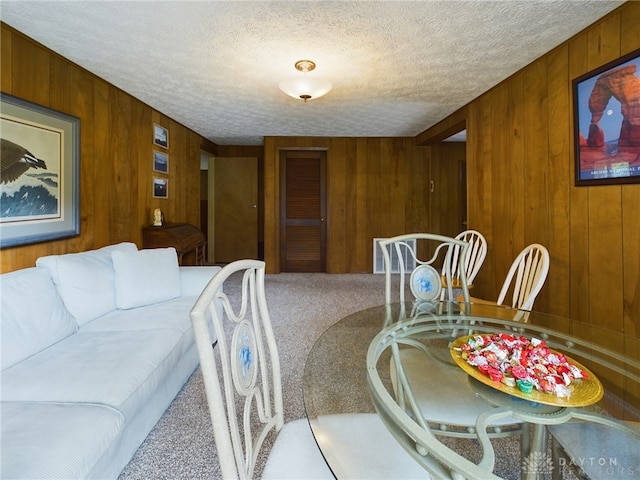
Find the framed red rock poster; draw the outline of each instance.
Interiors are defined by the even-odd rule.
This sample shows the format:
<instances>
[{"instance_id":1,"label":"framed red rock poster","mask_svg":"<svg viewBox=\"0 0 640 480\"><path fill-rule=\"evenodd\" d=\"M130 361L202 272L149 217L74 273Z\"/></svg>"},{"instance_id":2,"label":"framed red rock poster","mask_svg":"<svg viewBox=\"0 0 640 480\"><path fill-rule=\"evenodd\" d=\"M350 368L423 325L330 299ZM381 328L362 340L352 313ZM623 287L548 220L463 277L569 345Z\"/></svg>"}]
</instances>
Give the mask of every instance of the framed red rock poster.
<instances>
[{"instance_id":1,"label":"framed red rock poster","mask_svg":"<svg viewBox=\"0 0 640 480\"><path fill-rule=\"evenodd\" d=\"M575 144L575 186L592 185L605 185L629 183L640 183L640 49L573 80Z\"/></svg>"}]
</instances>

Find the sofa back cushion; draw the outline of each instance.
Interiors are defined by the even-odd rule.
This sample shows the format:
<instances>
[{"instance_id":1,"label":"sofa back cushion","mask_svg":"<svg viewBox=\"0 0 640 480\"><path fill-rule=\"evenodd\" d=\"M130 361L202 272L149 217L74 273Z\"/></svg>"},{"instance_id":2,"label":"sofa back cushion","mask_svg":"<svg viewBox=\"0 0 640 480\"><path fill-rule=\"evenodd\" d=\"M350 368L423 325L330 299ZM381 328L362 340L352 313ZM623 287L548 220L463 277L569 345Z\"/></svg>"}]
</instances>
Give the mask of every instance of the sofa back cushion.
<instances>
[{"instance_id":1,"label":"sofa back cushion","mask_svg":"<svg viewBox=\"0 0 640 480\"><path fill-rule=\"evenodd\" d=\"M175 247L148 249L133 252L127 251L115 251L111 253L115 274L116 304L118 309L128 309L153 304L181 296L181 287L179 267Z\"/></svg>"},{"instance_id":2,"label":"sofa back cushion","mask_svg":"<svg viewBox=\"0 0 640 480\"><path fill-rule=\"evenodd\" d=\"M110 254L115 251L137 252L137 246L132 243L126 242L109 246L96 250L70 254L45 256L38 259L35 265L44 267L48 269L61 297L65 305L77 322L81 326L98 317L116 309L115 274Z\"/></svg>"},{"instance_id":3,"label":"sofa back cushion","mask_svg":"<svg viewBox=\"0 0 640 480\"><path fill-rule=\"evenodd\" d=\"M65 307L47 270L42 268L32 267L0 275L0 303L1 321L0 332L2 352L1 357L1 369L4 370L77 332L77 326L73 318Z\"/></svg>"}]
</instances>

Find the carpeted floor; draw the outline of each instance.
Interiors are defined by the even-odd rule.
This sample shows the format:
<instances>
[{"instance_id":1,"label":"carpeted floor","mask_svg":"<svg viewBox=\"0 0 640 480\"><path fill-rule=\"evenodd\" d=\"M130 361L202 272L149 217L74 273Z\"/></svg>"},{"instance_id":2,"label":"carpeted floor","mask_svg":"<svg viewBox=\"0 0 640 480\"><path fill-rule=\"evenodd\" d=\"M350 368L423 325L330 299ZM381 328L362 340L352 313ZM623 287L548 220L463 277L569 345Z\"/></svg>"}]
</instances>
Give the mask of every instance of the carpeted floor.
<instances>
[{"instance_id":1,"label":"carpeted floor","mask_svg":"<svg viewBox=\"0 0 640 480\"><path fill-rule=\"evenodd\" d=\"M327 328L345 316L362 309L384 303L384 276L369 274L348 274L342 275L284 273L266 276L266 292L274 330L277 339L281 363L286 421L305 416L302 394L302 379L305 359L313 344ZM133 459L120 475L119 480L173 479L206 479L221 478L200 372L198 368L136 453ZM520 465L519 458L510 458L509 452L518 453L519 447L517 440L509 440L497 447L497 452L507 452L506 457L499 462L496 473L507 478L519 478ZM224 290L231 296L239 291L239 277L232 277Z\"/></svg>"}]
</instances>

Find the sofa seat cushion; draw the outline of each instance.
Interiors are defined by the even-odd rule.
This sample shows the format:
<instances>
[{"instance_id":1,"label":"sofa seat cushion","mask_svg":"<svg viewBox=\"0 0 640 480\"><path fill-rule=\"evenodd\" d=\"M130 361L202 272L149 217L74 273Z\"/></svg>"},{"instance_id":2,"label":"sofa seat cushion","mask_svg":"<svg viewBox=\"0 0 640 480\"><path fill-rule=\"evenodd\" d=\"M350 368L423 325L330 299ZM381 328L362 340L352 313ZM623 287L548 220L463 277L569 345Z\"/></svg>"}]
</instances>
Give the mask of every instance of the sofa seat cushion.
<instances>
[{"instance_id":1,"label":"sofa seat cushion","mask_svg":"<svg viewBox=\"0 0 640 480\"><path fill-rule=\"evenodd\" d=\"M120 331L150 330L167 328L176 330L182 333L186 333L192 331L189 313L198 297L179 297L168 301L127 310L117 310L109 313L83 326L81 332Z\"/></svg>"},{"instance_id":2,"label":"sofa seat cushion","mask_svg":"<svg viewBox=\"0 0 640 480\"><path fill-rule=\"evenodd\" d=\"M1 350L1 369L4 370L75 333L78 325L65 307L46 269L38 268L28 268L0 275L0 310L2 317L0 328Z\"/></svg>"},{"instance_id":3,"label":"sofa seat cushion","mask_svg":"<svg viewBox=\"0 0 640 480\"><path fill-rule=\"evenodd\" d=\"M108 405L118 410L128 419L145 406L160 384L168 379L183 353L188 349L189 337L172 328L159 330L133 331L80 332L57 344L4 371L2 377L2 398L6 401L78 402Z\"/></svg>"},{"instance_id":4,"label":"sofa seat cushion","mask_svg":"<svg viewBox=\"0 0 640 480\"><path fill-rule=\"evenodd\" d=\"M124 424L124 420L121 414L108 407L97 405L45 403L33 402L1 402L1 451L2 477L9 479L27 478L32 479L55 479L90 478L92 470L100 461L104 453L119 435Z\"/></svg>"},{"instance_id":5,"label":"sofa seat cushion","mask_svg":"<svg viewBox=\"0 0 640 480\"><path fill-rule=\"evenodd\" d=\"M116 309L115 276L111 256L113 251L137 252L137 247L134 243L126 242L109 246L96 250L70 254L45 256L37 259L36 264L49 270L51 276L66 307L72 314L79 326L111 311Z\"/></svg>"}]
</instances>

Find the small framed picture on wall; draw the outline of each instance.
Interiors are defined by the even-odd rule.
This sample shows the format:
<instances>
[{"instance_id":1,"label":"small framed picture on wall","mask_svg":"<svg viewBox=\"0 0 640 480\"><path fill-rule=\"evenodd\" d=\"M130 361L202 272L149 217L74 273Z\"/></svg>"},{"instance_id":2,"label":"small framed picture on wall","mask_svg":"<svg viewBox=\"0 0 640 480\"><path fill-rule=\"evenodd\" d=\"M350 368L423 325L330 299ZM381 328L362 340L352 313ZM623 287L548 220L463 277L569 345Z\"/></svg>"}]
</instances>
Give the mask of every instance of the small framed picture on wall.
<instances>
[{"instance_id":1,"label":"small framed picture on wall","mask_svg":"<svg viewBox=\"0 0 640 480\"><path fill-rule=\"evenodd\" d=\"M155 150L153 152L153 171L163 173L168 173L168 168L169 154Z\"/></svg>"},{"instance_id":2,"label":"small framed picture on wall","mask_svg":"<svg viewBox=\"0 0 640 480\"><path fill-rule=\"evenodd\" d=\"M168 198L168 184L169 180L167 178L153 177L153 198Z\"/></svg>"},{"instance_id":3,"label":"small framed picture on wall","mask_svg":"<svg viewBox=\"0 0 640 480\"><path fill-rule=\"evenodd\" d=\"M169 141L168 136L168 129L154 123L153 130L153 144L159 146L163 148L168 149L169 145L168 144Z\"/></svg>"}]
</instances>

